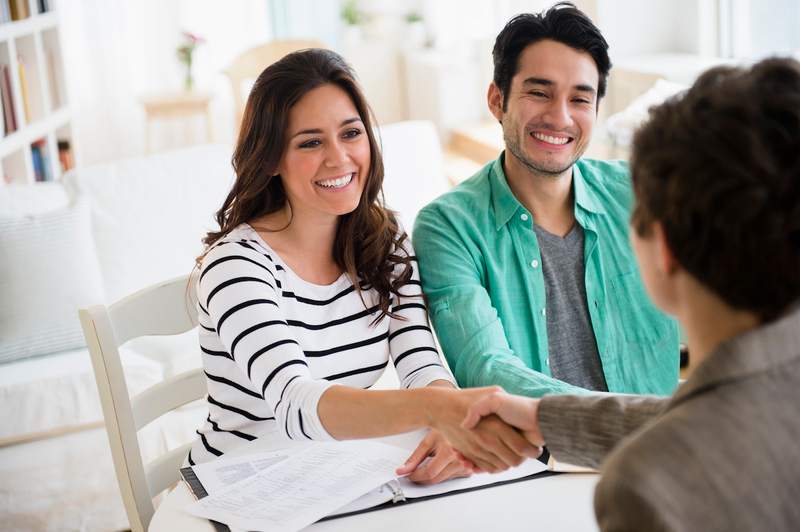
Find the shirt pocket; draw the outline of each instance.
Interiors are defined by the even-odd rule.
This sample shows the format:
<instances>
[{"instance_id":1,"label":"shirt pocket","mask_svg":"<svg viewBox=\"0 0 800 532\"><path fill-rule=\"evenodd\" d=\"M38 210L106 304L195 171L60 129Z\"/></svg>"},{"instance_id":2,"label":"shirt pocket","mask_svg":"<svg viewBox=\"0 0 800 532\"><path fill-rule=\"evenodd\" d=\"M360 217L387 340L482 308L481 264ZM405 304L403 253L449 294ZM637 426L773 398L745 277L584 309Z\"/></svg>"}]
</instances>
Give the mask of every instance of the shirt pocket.
<instances>
[{"instance_id":1,"label":"shirt pocket","mask_svg":"<svg viewBox=\"0 0 800 532\"><path fill-rule=\"evenodd\" d=\"M644 287L638 271L631 271L612 278L611 283L612 303L614 307L610 310L615 316L615 322L614 327L627 342L638 344L646 343L652 346L668 335L668 327L666 318L652 303Z\"/></svg>"}]
</instances>

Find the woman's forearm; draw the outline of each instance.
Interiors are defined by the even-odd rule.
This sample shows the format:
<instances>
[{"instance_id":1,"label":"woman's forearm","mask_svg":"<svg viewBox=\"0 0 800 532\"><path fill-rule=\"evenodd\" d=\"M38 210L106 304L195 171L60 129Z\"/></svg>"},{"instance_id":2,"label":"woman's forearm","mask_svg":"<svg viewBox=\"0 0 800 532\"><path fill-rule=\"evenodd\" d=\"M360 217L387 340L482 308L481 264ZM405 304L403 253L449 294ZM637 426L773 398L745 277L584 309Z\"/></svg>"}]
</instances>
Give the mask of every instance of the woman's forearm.
<instances>
[{"instance_id":1,"label":"woman's forearm","mask_svg":"<svg viewBox=\"0 0 800 532\"><path fill-rule=\"evenodd\" d=\"M318 416L326 431L336 439L350 439L378 437L406 432L427 427L436 429L459 451L470 461L485 471L494 472L519 463L524 456L535 457L540 452L512 428L499 421L485 426L485 422L472 430L464 429L461 425L471 404L485 396L500 391L499 387L494 387L460 390L436 382L426 387L409 390L365 390L341 386L330 386L321 396L318 402Z\"/></svg>"},{"instance_id":2,"label":"woman's forearm","mask_svg":"<svg viewBox=\"0 0 800 532\"><path fill-rule=\"evenodd\" d=\"M318 403L318 414L321 422L330 435L337 439L350 439L378 437L410 431L431 426L431 417L430 406L436 402L437 394L442 391L438 385L408 390L365 390L343 386L333 386L324 392Z\"/></svg>"}]
</instances>

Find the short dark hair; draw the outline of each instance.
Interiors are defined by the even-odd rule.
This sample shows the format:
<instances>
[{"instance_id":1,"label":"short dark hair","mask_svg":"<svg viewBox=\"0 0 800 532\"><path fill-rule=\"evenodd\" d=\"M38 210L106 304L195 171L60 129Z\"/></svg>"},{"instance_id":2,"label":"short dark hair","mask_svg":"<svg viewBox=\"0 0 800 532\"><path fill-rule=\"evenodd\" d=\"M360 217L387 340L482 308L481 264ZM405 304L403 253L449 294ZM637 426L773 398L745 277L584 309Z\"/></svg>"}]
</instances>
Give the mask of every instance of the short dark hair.
<instances>
[{"instance_id":1,"label":"short dark hair","mask_svg":"<svg viewBox=\"0 0 800 532\"><path fill-rule=\"evenodd\" d=\"M760 62L749 68L718 67L704 73L685 94L679 95L650 110L650 119L634 136L631 166L636 202L632 220L634 228L639 234L647 234L655 220L662 223L670 249L682 267L732 307L755 312L764 322L774 319L800 298L800 63L791 59L772 58Z\"/></svg>"},{"instance_id":2,"label":"short dark hair","mask_svg":"<svg viewBox=\"0 0 800 532\"><path fill-rule=\"evenodd\" d=\"M506 109L506 98L511 86L511 82L519 67L519 57L526 47L539 41L547 39L562 43L574 49L588 53L595 62L599 74L598 93L598 102L605 95L608 75L611 68L611 63L608 53L608 45L600 31L588 17L570 2L560 2L545 11L535 14L528 13L517 15L509 21L497 36L492 52L494 65L493 80L503 96L503 108Z\"/></svg>"}]
</instances>

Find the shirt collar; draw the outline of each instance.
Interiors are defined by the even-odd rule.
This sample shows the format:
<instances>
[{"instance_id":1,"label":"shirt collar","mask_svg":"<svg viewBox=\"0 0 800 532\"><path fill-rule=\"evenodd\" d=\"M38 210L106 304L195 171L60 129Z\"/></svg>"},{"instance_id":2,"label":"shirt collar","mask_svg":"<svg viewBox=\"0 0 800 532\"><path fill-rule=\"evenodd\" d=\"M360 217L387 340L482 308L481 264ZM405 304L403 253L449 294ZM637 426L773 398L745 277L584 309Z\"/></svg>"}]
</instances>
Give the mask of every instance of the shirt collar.
<instances>
[{"instance_id":1,"label":"shirt collar","mask_svg":"<svg viewBox=\"0 0 800 532\"><path fill-rule=\"evenodd\" d=\"M505 225L522 205L513 194L507 182L503 167L505 152L502 152L499 157L495 160L489 173L489 178L492 201L495 217L496 231Z\"/></svg>"},{"instance_id":2,"label":"shirt collar","mask_svg":"<svg viewBox=\"0 0 800 532\"><path fill-rule=\"evenodd\" d=\"M573 164L573 188L575 196L575 202L577 206L585 210L598 214L606 214L605 206L597 200L596 196L590 189L581 170L581 165L577 164Z\"/></svg>"},{"instance_id":3,"label":"shirt collar","mask_svg":"<svg viewBox=\"0 0 800 532\"><path fill-rule=\"evenodd\" d=\"M490 186L497 230L504 226L514 215L518 209L525 209L514 195L508 184L503 167L503 163L505 155L505 150L494 162L489 173ZM595 213L602 214L606 212L602 205L592 194L578 164L573 164L573 186L576 207Z\"/></svg>"}]
</instances>

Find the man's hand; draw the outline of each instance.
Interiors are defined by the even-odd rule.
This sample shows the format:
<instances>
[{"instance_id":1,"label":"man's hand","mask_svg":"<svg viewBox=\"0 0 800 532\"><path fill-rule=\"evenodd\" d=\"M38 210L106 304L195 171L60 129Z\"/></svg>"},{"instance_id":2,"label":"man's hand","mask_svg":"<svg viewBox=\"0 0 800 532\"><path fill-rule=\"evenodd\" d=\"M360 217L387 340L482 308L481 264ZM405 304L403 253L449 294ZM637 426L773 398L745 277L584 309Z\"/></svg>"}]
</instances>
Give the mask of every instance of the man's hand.
<instances>
[{"instance_id":1,"label":"man's hand","mask_svg":"<svg viewBox=\"0 0 800 532\"><path fill-rule=\"evenodd\" d=\"M544 444L544 439L541 434L538 423L538 410L539 400L525 397L510 395L502 391L495 391L483 396L470 406L462 424L463 428L473 428L486 416L496 415L504 422L520 430L528 441L535 446L541 448Z\"/></svg>"},{"instance_id":2,"label":"man's hand","mask_svg":"<svg viewBox=\"0 0 800 532\"><path fill-rule=\"evenodd\" d=\"M482 398L503 392L500 387L491 387L460 390L442 390L430 410L430 425L437 430L467 459L477 466L481 471L498 472L520 464L526 458L539 456L541 449L532 445L518 432L495 416L490 416L478 423L474 423L468 431L462 424L471 405Z\"/></svg>"},{"instance_id":3,"label":"man's hand","mask_svg":"<svg viewBox=\"0 0 800 532\"><path fill-rule=\"evenodd\" d=\"M408 479L416 483L427 485L434 484L453 478L466 477L472 475L474 467L472 463L467 460L436 430L431 430L422 441L403 466L397 469L396 473L401 476L408 475Z\"/></svg>"}]
</instances>

